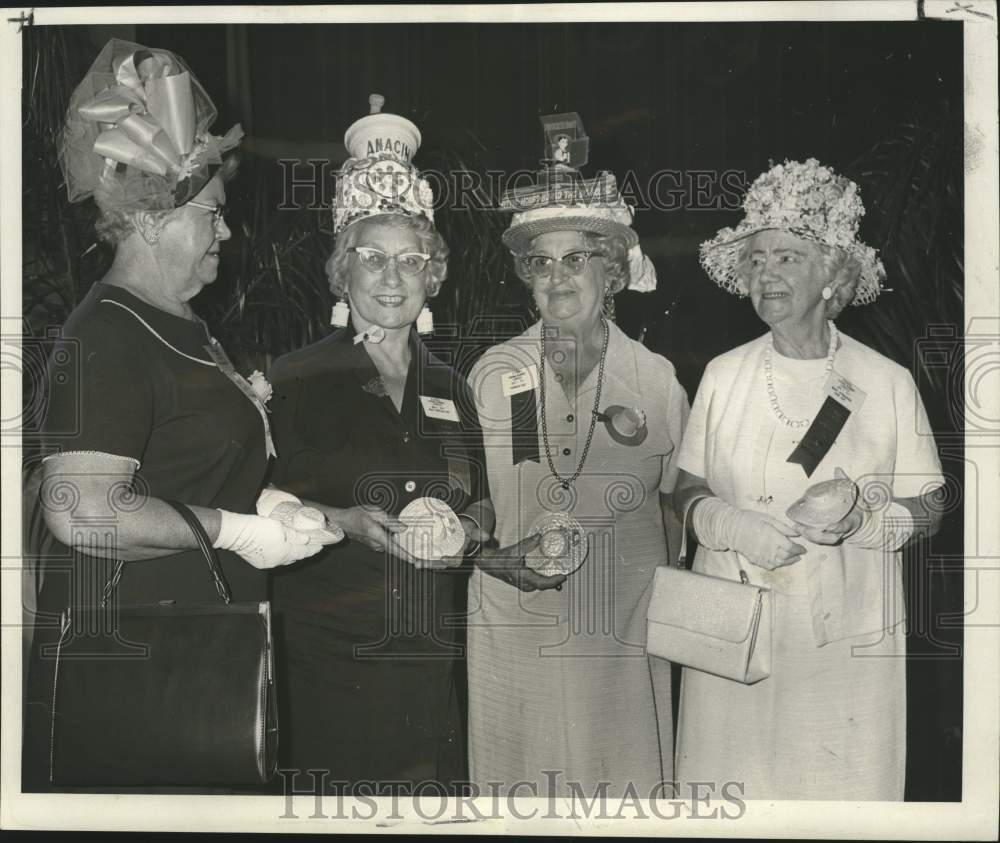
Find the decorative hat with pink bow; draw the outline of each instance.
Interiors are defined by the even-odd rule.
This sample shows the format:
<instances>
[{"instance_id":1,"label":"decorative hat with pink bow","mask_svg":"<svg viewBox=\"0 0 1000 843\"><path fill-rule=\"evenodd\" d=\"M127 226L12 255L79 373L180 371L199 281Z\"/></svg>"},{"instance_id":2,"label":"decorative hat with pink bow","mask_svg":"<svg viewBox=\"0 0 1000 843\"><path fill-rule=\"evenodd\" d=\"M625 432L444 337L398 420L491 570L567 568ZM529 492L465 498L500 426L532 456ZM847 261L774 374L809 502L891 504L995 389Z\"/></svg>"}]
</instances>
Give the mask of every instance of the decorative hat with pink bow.
<instances>
[{"instance_id":1,"label":"decorative hat with pink bow","mask_svg":"<svg viewBox=\"0 0 1000 843\"><path fill-rule=\"evenodd\" d=\"M183 60L169 51L149 48L119 39L110 39L70 98L60 155L71 203L93 196L100 206L125 211L173 209L186 203L200 192L222 163L222 154L238 145L244 133L238 123L220 138L207 132L218 115L214 104Z\"/></svg>"}]
</instances>

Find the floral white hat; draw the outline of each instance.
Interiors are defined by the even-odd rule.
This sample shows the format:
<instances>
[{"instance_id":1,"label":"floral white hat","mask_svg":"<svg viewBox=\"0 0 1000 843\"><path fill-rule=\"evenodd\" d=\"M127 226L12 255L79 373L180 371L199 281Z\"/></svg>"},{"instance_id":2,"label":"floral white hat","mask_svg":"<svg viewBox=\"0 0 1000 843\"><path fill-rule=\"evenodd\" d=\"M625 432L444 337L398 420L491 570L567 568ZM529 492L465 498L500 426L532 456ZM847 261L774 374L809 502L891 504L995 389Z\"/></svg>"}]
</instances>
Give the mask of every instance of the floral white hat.
<instances>
[{"instance_id":1,"label":"floral white hat","mask_svg":"<svg viewBox=\"0 0 1000 843\"><path fill-rule=\"evenodd\" d=\"M362 219L385 214L401 214L407 216L424 216L433 223L433 191L410 160L421 143L421 134L412 122L401 116L381 112L385 97L373 93L369 98L371 113L354 122L346 131L344 140L351 157L344 163L337 178L336 202L333 209L334 231L337 235L351 224Z\"/></svg>"},{"instance_id":2,"label":"floral white hat","mask_svg":"<svg viewBox=\"0 0 1000 843\"><path fill-rule=\"evenodd\" d=\"M778 229L842 250L858 260L861 267L859 284L851 303L857 305L870 303L880 294L885 278L885 271L875 249L859 241L857 236L861 217L865 212L856 183L835 173L811 157L804 162L785 161L772 167L753 182L743 202L745 217L735 228L723 228L717 235L700 246L700 263L713 281L729 292L742 296L750 295L739 275L738 264L743 240L760 231Z\"/></svg>"}]
</instances>

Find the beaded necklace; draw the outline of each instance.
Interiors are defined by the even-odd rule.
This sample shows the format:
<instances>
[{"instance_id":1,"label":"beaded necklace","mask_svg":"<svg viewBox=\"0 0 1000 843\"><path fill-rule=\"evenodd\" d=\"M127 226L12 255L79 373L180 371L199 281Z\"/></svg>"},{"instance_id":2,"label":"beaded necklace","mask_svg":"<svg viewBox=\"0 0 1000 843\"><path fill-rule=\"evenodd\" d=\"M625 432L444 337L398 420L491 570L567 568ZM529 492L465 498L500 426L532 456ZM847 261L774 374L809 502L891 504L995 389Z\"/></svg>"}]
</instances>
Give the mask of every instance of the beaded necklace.
<instances>
[{"instance_id":1,"label":"beaded necklace","mask_svg":"<svg viewBox=\"0 0 1000 843\"><path fill-rule=\"evenodd\" d=\"M774 350L773 334L769 334L764 354L763 362L766 387L769 404L773 413L779 422L790 428L801 429L809 426L811 420L805 419L791 419L781 410L774 385L772 361L772 354ZM838 334L833 321L827 320L830 337L825 372L828 378L832 371L838 343Z\"/></svg>"},{"instance_id":2,"label":"beaded necklace","mask_svg":"<svg viewBox=\"0 0 1000 843\"><path fill-rule=\"evenodd\" d=\"M560 483L563 489L569 489L582 472L590 448L598 417L604 374L605 362L610 333L607 321L602 319L604 333L594 405L591 415L589 431L580 461L572 475L564 477L557 472L553 459L548 438L545 401L545 364L546 358L545 341L546 329L543 323L541 329L541 362L539 374L539 390L543 445L550 472Z\"/></svg>"}]
</instances>

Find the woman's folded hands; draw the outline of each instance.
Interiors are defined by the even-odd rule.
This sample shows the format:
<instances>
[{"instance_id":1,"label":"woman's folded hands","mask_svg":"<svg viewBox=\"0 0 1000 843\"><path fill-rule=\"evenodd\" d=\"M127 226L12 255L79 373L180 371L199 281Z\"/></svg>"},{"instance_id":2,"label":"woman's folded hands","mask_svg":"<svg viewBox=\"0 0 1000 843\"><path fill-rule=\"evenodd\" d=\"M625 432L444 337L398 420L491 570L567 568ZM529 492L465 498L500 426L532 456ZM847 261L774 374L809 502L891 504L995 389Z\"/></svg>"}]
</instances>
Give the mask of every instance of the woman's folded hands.
<instances>
[{"instance_id":1,"label":"woman's folded hands","mask_svg":"<svg viewBox=\"0 0 1000 843\"><path fill-rule=\"evenodd\" d=\"M528 567L525 560L526 555L537 548L541 538L539 534L534 534L506 548L495 547L496 543L485 544L475 558L476 565L487 574L526 592L559 588L566 579L566 575L545 576Z\"/></svg>"},{"instance_id":2,"label":"woman's folded hands","mask_svg":"<svg viewBox=\"0 0 1000 843\"><path fill-rule=\"evenodd\" d=\"M855 492L853 502L847 514L837 518L843 511L842 506L837 510L832 523L820 526L794 522L802 537L811 542L822 545L838 545L844 543L869 549L882 549L895 550L902 546L914 532L914 521L910 509L892 498L887 488L881 485L870 486L865 494L861 494L848 476L838 469L838 482L851 484ZM822 490L830 485L830 480L815 485L807 489L802 501L813 495L812 514L823 514ZM790 510L790 514L796 510L794 506Z\"/></svg>"},{"instance_id":3,"label":"woman's folded hands","mask_svg":"<svg viewBox=\"0 0 1000 843\"><path fill-rule=\"evenodd\" d=\"M221 517L219 533L213 547L234 551L255 568L264 570L287 565L317 553L323 547L307 534L285 526L277 520L257 515L241 514L220 510Z\"/></svg>"},{"instance_id":4,"label":"woman's folded hands","mask_svg":"<svg viewBox=\"0 0 1000 843\"><path fill-rule=\"evenodd\" d=\"M799 527L790 525L768 514L736 508L716 497L698 498L692 505L691 523L699 542L710 549L735 551L756 566L770 570L792 564L798 561L806 551L805 547L790 540L802 534Z\"/></svg>"},{"instance_id":5,"label":"woman's folded hands","mask_svg":"<svg viewBox=\"0 0 1000 843\"><path fill-rule=\"evenodd\" d=\"M821 528L794 522L802 538L819 545L837 545L850 540L858 531L863 522L865 511L856 506L847 516L833 523Z\"/></svg>"}]
</instances>

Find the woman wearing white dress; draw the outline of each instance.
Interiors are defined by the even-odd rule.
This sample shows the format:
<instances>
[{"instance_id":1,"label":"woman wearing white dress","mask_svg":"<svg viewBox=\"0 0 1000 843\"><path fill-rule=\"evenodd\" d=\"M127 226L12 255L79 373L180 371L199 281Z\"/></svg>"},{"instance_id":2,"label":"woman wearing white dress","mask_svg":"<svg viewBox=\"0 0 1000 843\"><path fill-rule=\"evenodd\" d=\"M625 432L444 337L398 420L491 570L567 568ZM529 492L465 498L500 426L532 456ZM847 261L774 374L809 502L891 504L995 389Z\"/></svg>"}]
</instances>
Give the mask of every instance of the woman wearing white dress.
<instances>
[{"instance_id":1,"label":"woman wearing white dress","mask_svg":"<svg viewBox=\"0 0 1000 843\"><path fill-rule=\"evenodd\" d=\"M496 790L522 796L620 794L661 795L661 781L671 779L670 665L645 654L645 617L654 571L669 558L665 525L674 525L670 498L676 477L676 455L689 405L669 362L625 335L605 314L614 294L644 276L637 238L610 174L604 174L605 199L542 207L517 213L503 239L542 316L520 336L487 351L470 374L482 426L498 544L508 547L535 533L539 518L568 517L580 523L588 553L579 570L567 576L544 576L527 566L501 567L480 556L470 583L468 631L470 777L486 793Z\"/></svg>"},{"instance_id":2,"label":"woman wearing white dress","mask_svg":"<svg viewBox=\"0 0 1000 843\"><path fill-rule=\"evenodd\" d=\"M748 799L902 800L905 768L905 639L900 548L914 537L936 533L939 521L933 498L944 482L923 405L908 371L839 331L832 322L847 304L868 304L880 293L884 270L874 251L856 238L863 207L855 184L811 160L777 165L754 181L744 203L745 220L701 246L702 264L713 280L732 293L748 296L769 332L711 361L700 384L679 456L678 513L700 542L694 570L731 579L738 577L737 553L752 582L772 588L774 617L771 676L750 686L686 668L683 675L676 761L682 791L693 781L741 782ZM834 479L838 467L861 489L853 509L820 527L793 522L785 511L816 482Z\"/></svg>"}]
</instances>

